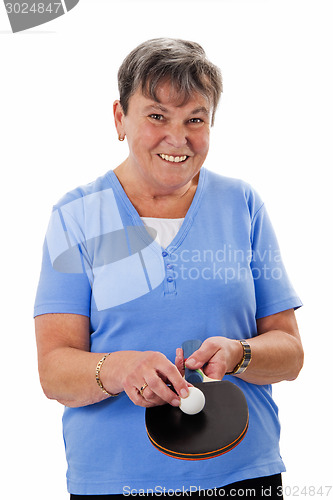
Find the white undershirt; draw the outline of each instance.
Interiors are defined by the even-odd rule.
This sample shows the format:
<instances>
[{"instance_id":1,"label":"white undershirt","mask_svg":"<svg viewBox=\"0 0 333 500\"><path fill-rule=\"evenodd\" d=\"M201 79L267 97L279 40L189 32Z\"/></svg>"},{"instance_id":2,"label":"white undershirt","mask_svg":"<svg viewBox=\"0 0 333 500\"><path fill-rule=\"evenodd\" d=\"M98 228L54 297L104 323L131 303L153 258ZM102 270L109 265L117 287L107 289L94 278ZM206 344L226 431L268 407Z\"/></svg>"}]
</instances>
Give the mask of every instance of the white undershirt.
<instances>
[{"instance_id":1,"label":"white undershirt","mask_svg":"<svg viewBox=\"0 0 333 500\"><path fill-rule=\"evenodd\" d=\"M166 248L172 241L178 232L185 218L170 219L166 218L161 218L141 217L141 219L147 227L151 227L157 232L156 241L161 247Z\"/></svg>"}]
</instances>

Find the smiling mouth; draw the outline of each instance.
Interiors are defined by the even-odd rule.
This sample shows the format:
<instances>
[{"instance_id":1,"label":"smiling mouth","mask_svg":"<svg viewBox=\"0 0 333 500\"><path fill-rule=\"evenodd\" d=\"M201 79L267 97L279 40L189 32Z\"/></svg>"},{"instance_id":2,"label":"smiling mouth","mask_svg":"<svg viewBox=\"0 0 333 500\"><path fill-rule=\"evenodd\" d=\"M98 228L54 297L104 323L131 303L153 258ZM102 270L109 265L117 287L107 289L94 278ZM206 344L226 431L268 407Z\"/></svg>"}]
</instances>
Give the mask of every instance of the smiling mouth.
<instances>
[{"instance_id":1,"label":"smiling mouth","mask_svg":"<svg viewBox=\"0 0 333 500\"><path fill-rule=\"evenodd\" d=\"M190 157L186 155L180 156L175 156L162 154L158 154L159 157L164 160L173 163L182 163L186 161L186 160Z\"/></svg>"}]
</instances>

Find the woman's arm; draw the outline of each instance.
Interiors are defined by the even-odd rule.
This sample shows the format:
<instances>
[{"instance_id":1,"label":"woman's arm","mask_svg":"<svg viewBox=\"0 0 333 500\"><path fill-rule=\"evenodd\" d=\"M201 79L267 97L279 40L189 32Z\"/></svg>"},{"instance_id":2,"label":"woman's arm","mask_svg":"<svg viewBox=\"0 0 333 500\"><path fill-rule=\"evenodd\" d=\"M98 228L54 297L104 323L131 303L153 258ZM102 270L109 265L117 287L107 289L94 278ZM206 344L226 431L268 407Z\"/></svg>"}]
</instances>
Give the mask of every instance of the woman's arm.
<instances>
[{"instance_id":1,"label":"woman's arm","mask_svg":"<svg viewBox=\"0 0 333 500\"><path fill-rule=\"evenodd\" d=\"M38 362L41 385L47 397L56 400L69 407L79 407L99 402L109 397L103 393L96 381L95 374L97 364L105 353L90 353L89 317L73 314L45 314L35 318L36 337L38 353ZM185 396L188 392L187 385L176 367L162 354L158 352L120 351L111 354L107 357L101 369L100 375L104 388L113 395L125 390L130 398L135 404L146 407L161 404L167 402L175 406L179 405L179 397L167 387L166 382L170 382L178 393ZM148 386L144 391L144 397L137 391L147 382Z\"/></svg>"},{"instance_id":2,"label":"woman's arm","mask_svg":"<svg viewBox=\"0 0 333 500\"><path fill-rule=\"evenodd\" d=\"M296 379L303 365L304 357L304 353L294 311L295 310L292 309L272 315L257 320L257 326L258 336L254 338L247 340L251 347L252 355L252 360L247 370L242 374L236 376L248 382L256 384L268 384L286 380L290 381Z\"/></svg>"},{"instance_id":3,"label":"woman's arm","mask_svg":"<svg viewBox=\"0 0 333 500\"><path fill-rule=\"evenodd\" d=\"M294 310L292 309L262 318L257 320L257 326L258 336L247 340L251 347L252 357L250 364L244 373L236 376L250 383L261 385L274 383L284 380L294 380L298 375L303 365L304 354L295 316ZM231 372L241 360L243 355L243 349L239 341L221 337L212 337L203 342L202 346L187 360L186 365L192 369L200 368L207 362L204 372L210 378L222 379L227 372Z\"/></svg>"}]
</instances>

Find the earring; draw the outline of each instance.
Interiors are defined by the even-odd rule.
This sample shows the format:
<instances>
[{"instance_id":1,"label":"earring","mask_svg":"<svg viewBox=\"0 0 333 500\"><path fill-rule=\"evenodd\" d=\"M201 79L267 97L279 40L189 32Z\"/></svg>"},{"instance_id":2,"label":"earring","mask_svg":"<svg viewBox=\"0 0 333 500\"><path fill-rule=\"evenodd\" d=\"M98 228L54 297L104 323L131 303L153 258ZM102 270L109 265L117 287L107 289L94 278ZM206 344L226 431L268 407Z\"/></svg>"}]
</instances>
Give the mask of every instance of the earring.
<instances>
[{"instance_id":1,"label":"earring","mask_svg":"<svg viewBox=\"0 0 333 500\"><path fill-rule=\"evenodd\" d=\"M120 141L124 141L125 137L125 135L123 136L122 137L120 133L118 136L118 140Z\"/></svg>"}]
</instances>

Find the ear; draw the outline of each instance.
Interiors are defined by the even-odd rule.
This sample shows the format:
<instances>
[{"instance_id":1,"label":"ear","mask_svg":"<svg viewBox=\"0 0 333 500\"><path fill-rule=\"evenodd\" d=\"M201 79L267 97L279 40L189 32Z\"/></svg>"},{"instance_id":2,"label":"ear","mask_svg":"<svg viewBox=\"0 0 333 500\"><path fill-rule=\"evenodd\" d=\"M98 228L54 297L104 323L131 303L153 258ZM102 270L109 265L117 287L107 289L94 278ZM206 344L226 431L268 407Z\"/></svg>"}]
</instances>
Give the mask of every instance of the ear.
<instances>
[{"instance_id":1,"label":"ear","mask_svg":"<svg viewBox=\"0 0 333 500\"><path fill-rule=\"evenodd\" d=\"M115 124L118 135L119 136L124 136L125 134L124 123L124 119L125 115L122 107L119 100L116 100L113 104L113 109Z\"/></svg>"}]
</instances>

